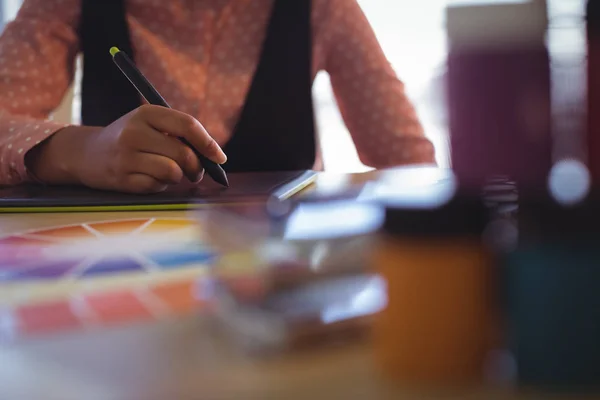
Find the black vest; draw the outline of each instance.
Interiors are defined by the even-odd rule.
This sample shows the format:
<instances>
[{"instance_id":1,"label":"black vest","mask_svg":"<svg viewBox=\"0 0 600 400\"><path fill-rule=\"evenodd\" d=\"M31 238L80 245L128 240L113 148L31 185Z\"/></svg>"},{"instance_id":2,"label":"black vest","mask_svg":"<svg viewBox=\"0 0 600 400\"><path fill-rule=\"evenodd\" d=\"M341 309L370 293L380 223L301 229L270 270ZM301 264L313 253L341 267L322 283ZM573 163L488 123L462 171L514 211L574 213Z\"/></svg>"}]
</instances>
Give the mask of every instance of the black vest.
<instances>
[{"instance_id":1,"label":"black vest","mask_svg":"<svg viewBox=\"0 0 600 400\"><path fill-rule=\"evenodd\" d=\"M311 0L275 0L260 60L247 96L243 110L230 140L223 148L229 159L224 168L227 172L244 171L271 171L312 169L315 162L316 148L312 93L312 59ZM114 64L108 52L110 47L116 46L135 59L125 12L125 0L82 0L82 13L79 36L84 59L82 90L82 124L93 126L105 126L139 106L141 102L140 96Z\"/></svg>"}]
</instances>

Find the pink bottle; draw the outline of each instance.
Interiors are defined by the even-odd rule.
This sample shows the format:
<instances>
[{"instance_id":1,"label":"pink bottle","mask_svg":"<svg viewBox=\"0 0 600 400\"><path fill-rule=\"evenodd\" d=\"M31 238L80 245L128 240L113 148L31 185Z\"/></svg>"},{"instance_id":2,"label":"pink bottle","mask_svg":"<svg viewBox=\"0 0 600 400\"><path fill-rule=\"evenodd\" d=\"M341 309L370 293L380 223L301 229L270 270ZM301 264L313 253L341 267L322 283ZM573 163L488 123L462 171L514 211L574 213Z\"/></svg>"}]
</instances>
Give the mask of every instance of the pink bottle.
<instances>
[{"instance_id":1,"label":"pink bottle","mask_svg":"<svg viewBox=\"0 0 600 400\"><path fill-rule=\"evenodd\" d=\"M452 166L462 188L478 190L488 179L500 176L516 181L520 191L537 190L545 187L552 162L552 149L550 115L550 76L549 57L545 42L545 35L549 24L544 1L533 1L528 3L522 3L452 6L447 9L447 26L450 49L448 59L448 90L451 155Z\"/></svg>"}]
</instances>

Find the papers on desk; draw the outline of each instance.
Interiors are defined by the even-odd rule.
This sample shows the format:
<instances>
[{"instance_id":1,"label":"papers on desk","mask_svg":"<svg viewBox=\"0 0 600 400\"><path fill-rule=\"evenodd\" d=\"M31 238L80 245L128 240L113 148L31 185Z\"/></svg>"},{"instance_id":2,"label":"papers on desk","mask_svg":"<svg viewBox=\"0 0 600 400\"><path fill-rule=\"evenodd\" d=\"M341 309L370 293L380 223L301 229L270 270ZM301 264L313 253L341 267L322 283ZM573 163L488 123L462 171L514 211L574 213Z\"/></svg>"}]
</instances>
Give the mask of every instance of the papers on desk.
<instances>
[{"instance_id":1,"label":"papers on desk","mask_svg":"<svg viewBox=\"0 0 600 400\"><path fill-rule=\"evenodd\" d=\"M457 183L455 178L449 170L434 168L407 168L385 172L379 180L366 183L357 197L357 201L364 202L375 202L396 205L420 207L444 203L454 195L457 189Z\"/></svg>"},{"instance_id":2,"label":"papers on desk","mask_svg":"<svg viewBox=\"0 0 600 400\"><path fill-rule=\"evenodd\" d=\"M383 224L384 212L379 206L351 201L336 201L329 203L315 203L299 204L288 218L284 235L284 239L291 240L307 240L328 239L366 234L376 231Z\"/></svg>"}]
</instances>

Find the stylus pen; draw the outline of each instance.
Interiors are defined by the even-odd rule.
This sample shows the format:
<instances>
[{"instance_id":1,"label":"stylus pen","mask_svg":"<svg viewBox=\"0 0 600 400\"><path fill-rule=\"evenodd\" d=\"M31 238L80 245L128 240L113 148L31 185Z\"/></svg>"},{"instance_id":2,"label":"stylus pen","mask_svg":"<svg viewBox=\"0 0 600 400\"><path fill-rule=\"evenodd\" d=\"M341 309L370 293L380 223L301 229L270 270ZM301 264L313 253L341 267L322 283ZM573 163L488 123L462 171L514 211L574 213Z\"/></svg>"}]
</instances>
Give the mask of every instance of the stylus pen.
<instances>
[{"instance_id":1,"label":"stylus pen","mask_svg":"<svg viewBox=\"0 0 600 400\"><path fill-rule=\"evenodd\" d=\"M131 59L123 52L116 47L113 47L109 50L114 62L138 91L150 104L171 108L165 100L135 65ZM207 174L216 182L224 186L229 187L229 185L226 173L220 165L212 161L203 155L191 144L185 138L177 137L181 142L192 149L200 161Z\"/></svg>"}]
</instances>

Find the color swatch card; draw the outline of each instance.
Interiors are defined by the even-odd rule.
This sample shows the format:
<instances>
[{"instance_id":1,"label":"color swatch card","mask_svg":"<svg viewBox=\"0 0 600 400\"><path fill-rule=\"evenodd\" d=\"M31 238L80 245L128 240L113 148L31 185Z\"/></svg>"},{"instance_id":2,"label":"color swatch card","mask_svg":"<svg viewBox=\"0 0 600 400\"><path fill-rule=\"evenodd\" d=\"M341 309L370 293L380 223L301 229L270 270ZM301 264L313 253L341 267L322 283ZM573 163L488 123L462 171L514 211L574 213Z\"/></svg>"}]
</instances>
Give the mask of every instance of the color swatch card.
<instances>
[{"instance_id":1,"label":"color swatch card","mask_svg":"<svg viewBox=\"0 0 600 400\"><path fill-rule=\"evenodd\" d=\"M217 255L203 243L202 230L195 222L184 219L133 219L57 227L0 238L0 338L31 333L37 333L119 322L148 317L156 318L193 310L203 304L202 281Z\"/></svg>"}]
</instances>

